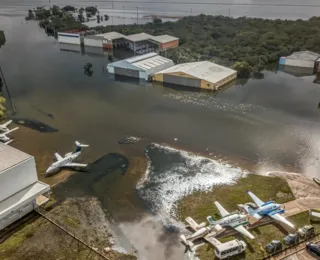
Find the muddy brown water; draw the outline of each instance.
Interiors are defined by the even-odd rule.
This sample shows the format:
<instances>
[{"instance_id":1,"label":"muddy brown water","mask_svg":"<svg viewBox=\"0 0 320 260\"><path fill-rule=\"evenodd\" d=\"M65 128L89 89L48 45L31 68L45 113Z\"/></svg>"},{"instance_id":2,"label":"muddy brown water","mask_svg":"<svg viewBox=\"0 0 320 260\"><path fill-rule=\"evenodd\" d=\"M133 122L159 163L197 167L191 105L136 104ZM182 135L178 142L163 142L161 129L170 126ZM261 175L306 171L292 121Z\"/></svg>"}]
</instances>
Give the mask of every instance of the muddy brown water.
<instances>
[{"instance_id":1,"label":"muddy brown water","mask_svg":"<svg viewBox=\"0 0 320 260\"><path fill-rule=\"evenodd\" d=\"M54 191L58 197L63 198L88 194L97 196L108 213L118 222L133 221L145 214L150 214L149 201L142 201L136 190L136 185L146 171L147 163L145 148L151 143L162 143L214 158L214 156L246 161L261 169L275 170L289 166L302 171L310 169L306 167L306 157L316 158L319 136L318 132L320 114L317 108L320 98L320 87L283 73L266 72L263 80L252 79L243 85L238 84L216 94L166 88L149 84L141 85L111 80L103 68L109 62L107 56L101 56L62 51L57 41L47 35L33 22L26 23L22 17L0 17L1 28L5 30L7 42L0 50L0 60L17 112L16 117L37 121L60 131L53 132L42 132L23 126L13 134L15 141L12 145L35 156L40 180L53 184L63 180L63 184L55 186ZM63 155L72 150L75 139L91 145L85 149L80 162L95 162L92 166L92 173L84 173L62 172L50 178L45 178L42 174L53 161L53 153L57 151ZM156 158L158 170L171 168L177 162L169 155ZM126 136L142 137L142 141L129 145L121 145L117 141ZM94 73L90 78L83 73L83 65L88 62L92 62ZM312 167L320 169L316 162ZM155 183L149 183L150 187L154 187Z\"/></svg>"}]
</instances>

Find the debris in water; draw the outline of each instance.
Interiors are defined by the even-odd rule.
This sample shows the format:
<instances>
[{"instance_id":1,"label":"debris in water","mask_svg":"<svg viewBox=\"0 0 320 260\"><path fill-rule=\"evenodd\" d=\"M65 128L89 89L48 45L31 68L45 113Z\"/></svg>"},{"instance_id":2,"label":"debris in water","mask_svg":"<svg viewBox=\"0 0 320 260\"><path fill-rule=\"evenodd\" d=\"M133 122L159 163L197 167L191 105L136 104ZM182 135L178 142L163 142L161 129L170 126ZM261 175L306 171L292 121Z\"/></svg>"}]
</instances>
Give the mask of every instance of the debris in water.
<instances>
[{"instance_id":1,"label":"debris in water","mask_svg":"<svg viewBox=\"0 0 320 260\"><path fill-rule=\"evenodd\" d=\"M177 141L178 139L179 138L174 138L174 141Z\"/></svg>"},{"instance_id":2,"label":"debris in water","mask_svg":"<svg viewBox=\"0 0 320 260\"><path fill-rule=\"evenodd\" d=\"M132 144L136 143L142 139L137 137L132 136L130 137L126 137L119 140L118 141L119 144Z\"/></svg>"}]
</instances>

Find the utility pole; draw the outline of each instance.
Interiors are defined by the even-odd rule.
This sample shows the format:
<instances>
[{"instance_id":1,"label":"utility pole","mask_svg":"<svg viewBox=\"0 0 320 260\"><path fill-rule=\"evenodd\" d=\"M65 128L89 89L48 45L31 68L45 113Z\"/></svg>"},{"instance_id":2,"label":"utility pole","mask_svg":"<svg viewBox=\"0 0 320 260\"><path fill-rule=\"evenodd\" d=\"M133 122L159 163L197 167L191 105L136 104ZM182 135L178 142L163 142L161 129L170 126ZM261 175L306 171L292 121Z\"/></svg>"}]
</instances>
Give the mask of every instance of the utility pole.
<instances>
[{"instance_id":1,"label":"utility pole","mask_svg":"<svg viewBox=\"0 0 320 260\"><path fill-rule=\"evenodd\" d=\"M139 15L138 11L139 7L137 5L136 9L137 7L137 24L139 24Z\"/></svg>"},{"instance_id":2,"label":"utility pole","mask_svg":"<svg viewBox=\"0 0 320 260\"><path fill-rule=\"evenodd\" d=\"M192 15L192 11L193 11L191 7L190 10L191 15Z\"/></svg>"},{"instance_id":3,"label":"utility pole","mask_svg":"<svg viewBox=\"0 0 320 260\"><path fill-rule=\"evenodd\" d=\"M0 70L4 84L6 88L10 102L12 108L13 114L14 116L16 112L16 110L12 101L12 100L9 89L8 88L3 72L1 67L0 65Z\"/></svg>"},{"instance_id":4,"label":"utility pole","mask_svg":"<svg viewBox=\"0 0 320 260\"><path fill-rule=\"evenodd\" d=\"M231 17L230 12L230 8L228 9L229 11L229 17Z\"/></svg>"}]
</instances>

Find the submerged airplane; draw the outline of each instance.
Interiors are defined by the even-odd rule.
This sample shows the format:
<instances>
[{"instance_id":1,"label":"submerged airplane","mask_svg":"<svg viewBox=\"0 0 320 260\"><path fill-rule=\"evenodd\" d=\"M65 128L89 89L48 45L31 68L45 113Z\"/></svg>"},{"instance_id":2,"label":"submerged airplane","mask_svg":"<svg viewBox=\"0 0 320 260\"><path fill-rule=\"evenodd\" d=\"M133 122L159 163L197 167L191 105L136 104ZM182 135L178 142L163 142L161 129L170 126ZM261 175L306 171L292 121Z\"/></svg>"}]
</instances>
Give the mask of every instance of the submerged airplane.
<instances>
[{"instance_id":1,"label":"submerged airplane","mask_svg":"<svg viewBox=\"0 0 320 260\"><path fill-rule=\"evenodd\" d=\"M264 216L268 216L285 224L291 227L292 229L295 226L284 217L279 214L286 212L285 211L281 206L280 204L277 204L272 201L264 202L262 201L255 195L250 191L247 191L249 195L256 204L258 207L257 209L253 209L253 208L249 206L245 206L246 211L247 210L248 214L252 216L257 219L261 219Z\"/></svg>"},{"instance_id":2,"label":"submerged airplane","mask_svg":"<svg viewBox=\"0 0 320 260\"><path fill-rule=\"evenodd\" d=\"M249 224L247 216L237 212L230 213L226 210L223 207L218 201L214 202L220 213L222 217L220 220L215 221L212 216L208 216L207 219L211 225L216 225L218 224L223 227L228 226L234 229L251 239L252 239L256 238L243 226Z\"/></svg>"},{"instance_id":3,"label":"submerged airplane","mask_svg":"<svg viewBox=\"0 0 320 260\"><path fill-rule=\"evenodd\" d=\"M0 126L0 131L3 132L8 132L9 131L8 126L8 125L12 123L12 120L9 121L1 125Z\"/></svg>"},{"instance_id":4,"label":"submerged airplane","mask_svg":"<svg viewBox=\"0 0 320 260\"><path fill-rule=\"evenodd\" d=\"M52 164L46 171L46 174L54 173L59 171L62 168L67 168L78 167L83 168L87 166L87 164L72 163L81 153L82 148L84 147L88 147L89 145L82 144L77 141L75 142L76 146L76 150L73 152L68 153L63 157L57 153L54 154L56 158L57 161Z\"/></svg>"},{"instance_id":5,"label":"submerged airplane","mask_svg":"<svg viewBox=\"0 0 320 260\"><path fill-rule=\"evenodd\" d=\"M8 144L13 141L13 139L9 139L11 138L7 137L7 133L8 134L20 128L18 127L15 128L10 130L9 130L3 133L0 133L0 139L3 143Z\"/></svg>"},{"instance_id":6,"label":"submerged airplane","mask_svg":"<svg viewBox=\"0 0 320 260\"><path fill-rule=\"evenodd\" d=\"M203 239L211 243L210 237L216 236L224 231L225 229L218 225L214 225L206 226L206 223L202 222L201 224L197 224L191 217L189 217L184 220L189 224L190 229L194 232L193 234L186 237L186 236L182 235L180 236L181 240L181 242L185 245L187 250L189 250L193 251L194 244L193 242L200 239Z\"/></svg>"}]
</instances>

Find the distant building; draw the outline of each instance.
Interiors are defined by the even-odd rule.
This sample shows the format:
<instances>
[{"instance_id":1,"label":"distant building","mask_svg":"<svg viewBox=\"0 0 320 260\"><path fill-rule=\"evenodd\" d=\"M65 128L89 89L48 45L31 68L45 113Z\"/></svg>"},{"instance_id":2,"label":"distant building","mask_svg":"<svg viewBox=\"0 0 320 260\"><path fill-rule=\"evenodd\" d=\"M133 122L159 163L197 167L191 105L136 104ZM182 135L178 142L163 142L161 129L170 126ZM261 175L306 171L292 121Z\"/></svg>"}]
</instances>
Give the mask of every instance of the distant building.
<instances>
[{"instance_id":1,"label":"distant building","mask_svg":"<svg viewBox=\"0 0 320 260\"><path fill-rule=\"evenodd\" d=\"M86 30L70 30L68 31L62 32L58 32L58 39L59 43L74 44L80 45L84 44L84 36L86 32Z\"/></svg>"},{"instance_id":2,"label":"distant building","mask_svg":"<svg viewBox=\"0 0 320 260\"><path fill-rule=\"evenodd\" d=\"M162 35L158 36L155 36L151 39L159 44L159 49L161 50L165 50L171 48L175 48L179 46L179 38L174 37L169 35Z\"/></svg>"},{"instance_id":3,"label":"distant building","mask_svg":"<svg viewBox=\"0 0 320 260\"><path fill-rule=\"evenodd\" d=\"M50 190L50 186L42 182L38 181L36 167L34 157L18 150L10 146L0 143L0 230L11 224L36 208L49 199L42 195L46 193Z\"/></svg>"},{"instance_id":4,"label":"distant building","mask_svg":"<svg viewBox=\"0 0 320 260\"><path fill-rule=\"evenodd\" d=\"M142 55L127 59L108 64L107 68L109 73L113 74L118 75L136 78L147 80L149 76L162 70L170 67L174 65L173 61L164 57L160 56L156 53L147 53L149 54Z\"/></svg>"},{"instance_id":5,"label":"distant building","mask_svg":"<svg viewBox=\"0 0 320 260\"><path fill-rule=\"evenodd\" d=\"M107 49L112 49L114 45L115 46L119 44L123 43L123 41L126 36L120 33L116 32L107 32L109 33L105 33L96 35L96 36L100 36L103 37L103 47Z\"/></svg>"},{"instance_id":6,"label":"distant building","mask_svg":"<svg viewBox=\"0 0 320 260\"><path fill-rule=\"evenodd\" d=\"M320 58L320 54L309 51L302 51L298 52L293 53L289 56L285 57L281 57L279 61L279 65L284 66L284 71L286 71L291 72L291 71L299 74L299 70L301 70L301 74L312 74L315 72L316 66L316 61ZM294 69L289 67L295 67L294 71L292 70Z\"/></svg>"},{"instance_id":7,"label":"distant building","mask_svg":"<svg viewBox=\"0 0 320 260\"><path fill-rule=\"evenodd\" d=\"M214 90L218 90L219 88L236 79L237 75L236 71L219 65L208 61L203 61L199 62L195 62L179 64L164 70L158 72L153 76L153 80L159 82L178 85L205 89Z\"/></svg>"},{"instance_id":8,"label":"distant building","mask_svg":"<svg viewBox=\"0 0 320 260\"><path fill-rule=\"evenodd\" d=\"M142 54L162 50L166 50L170 48L174 48L179 46L179 38L174 37L169 35L165 35L155 36L145 33L132 34L127 36L117 32L112 31L112 32L105 33L93 35L89 35L85 36L81 34L75 33L59 33L59 42L67 43L80 44L84 43L85 46L96 47L102 47L106 49L118 48L120 47L127 48L138 54Z\"/></svg>"},{"instance_id":9,"label":"distant building","mask_svg":"<svg viewBox=\"0 0 320 260\"><path fill-rule=\"evenodd\" d=\"M102 48L103 46L103 37L95 35L87 35L89 36L84 36L84 45L86 46L93 47L97 47Z\"/></svg>"}]
</instances>

